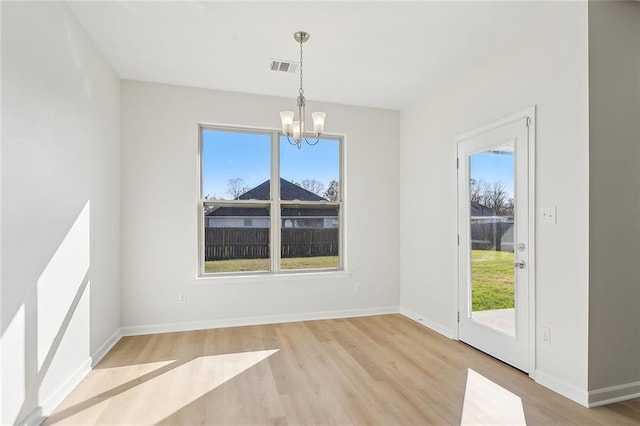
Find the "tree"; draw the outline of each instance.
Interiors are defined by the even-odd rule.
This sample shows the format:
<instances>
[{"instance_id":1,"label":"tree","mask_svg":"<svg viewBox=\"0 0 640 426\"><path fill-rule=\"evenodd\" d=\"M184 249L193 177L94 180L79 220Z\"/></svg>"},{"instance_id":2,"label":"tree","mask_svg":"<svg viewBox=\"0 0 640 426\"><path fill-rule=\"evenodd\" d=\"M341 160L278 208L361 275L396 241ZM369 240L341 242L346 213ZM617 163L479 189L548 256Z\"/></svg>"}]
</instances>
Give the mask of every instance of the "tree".
<instances>
[{"instance_id":1,"label":"tree","mask_svg":"<svg viewBox=\"0 0 640 426\"><path fill-rule=\"evenodd\" d=\"M478 180L474 178L470 178L470 201L482 204L484 201L485 192L488 190L488 184L482 180Z\"/></svg>"},{"instance_id":2,"label":"tree","mask_svg":"<svg viewBox=\"0 0 640 426\"><path fill-rule=\"evenodd\" d=\"M486 187L483 192L483 200L482 204L493 209L498 216L513 215L513 199L509 197L509 194L503 181L495 181Z\"/></svg>"},{"instance_id":3,"label":"tree","mask_svg":"<svg viewBox=\"0 0 640 426\"><path fill-rule=\"evenodd\" d=\"M299 186L315 194L320 195L321 195L324 189L324 184L321 182L314 179L304 179Z\"/></svg>"},{"instance_id":4,"label":"tree","mask_svg":"<svg viewBox=\"0 0 640 426\"><path fill-rule=\"evenodd\" d=\"M226 192L234 199L236 199L251 188L247 186L242 178L234 178L228 180L228 188Z\"/></svg>"},{"instance_id":5,"label":"tree","mask_svg":"<svg viewBox=\"0 0 640 426\"><path fill-rule=\"evenodd\" d=\"M470 201L481 204L494 210L496 215L501 216L513 216L514 208L514 200L509 195L504 182L499 181L488 183L478 179L471 178L469 191Z\"/></svg>"},{"instance_id":6,"label":"tree","mask_svg":"<svg viewBox=\"0 0 640 426\"><path fill-rule=\"evenodd\" d=\"M330 201L335 202L339 201L340 192L339 187L339 182L335 180L331 180L327 189L324 193L324 198Z\"/></svg>"},{"instance_id":7,"label":"tree","mask_svg":"<svg viewBox=\"0 0 640 426\"><path fill-rule=\"evenodd\" d=\"M503 212L503 215L508 216L514 216L514 202L513 198L509 198L506 203L505 206L505 208Z\"/></svg>"}]
</instances>

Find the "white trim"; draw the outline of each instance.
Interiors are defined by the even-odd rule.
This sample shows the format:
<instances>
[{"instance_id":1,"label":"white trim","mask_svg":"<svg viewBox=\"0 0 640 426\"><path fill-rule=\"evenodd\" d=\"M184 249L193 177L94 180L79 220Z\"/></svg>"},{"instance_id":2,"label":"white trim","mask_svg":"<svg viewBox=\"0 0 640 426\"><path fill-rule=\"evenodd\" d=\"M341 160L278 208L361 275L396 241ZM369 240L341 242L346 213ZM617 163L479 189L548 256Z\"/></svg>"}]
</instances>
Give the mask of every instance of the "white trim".
<instances>
[{"instance_id":1,"label":"white trim","mask_svg":"<svg viewBox=\"0 0 640 426\"><path fill-rule=\"evenodd\" d=\"M541 370L536 370L532 378L539 384L551 390L576 402L588 408L588 392L585 390Z\"/></svg>"},{"instance_id":2,"label":"white trim","mask_svg":"<svg viewBox=\"0 0 640 426\"><path fill-rule=\"evenodd\" d=\"M216 281L221 282L232 281L235 283L253 283L258 282L262 283L290 281L296 280L301 281L325 279L346 279L352 276L353 271L343 271L336 269L329 269L325 270L319 269L312 269L308 270L297 270L289 272L284 272L277 273L267 272L250 274L246 272L208 274L194 278L196 279L195 285L207 285Z\"/></svg>"},{"instance_id":3,"label":"white trim","mask_svg":"<svg viewBox=\"0 0 640 426\"><path fill-rule=\"evenodd\" d=\"M16 423L17 425L24 426L38 426L42 424L46 419L42 411L42 407L38 407L22 420Z\"/></svg>"},{"instance_id":4,"label":"white trim","mask_svg":"<svg viewBox=\"0 0 640 426\"><path fill-rule=\"evenodd\" d=\"M511 123L527 117L535 116L535 106L533 106L498 120L486 125L463 134L458 136L454 139L456 143L485 133Z\"/></svg>"},{"instance_id":5,"label":"white trim","mask_svg":"<svg viewBox=\"0 0 640 426\"><path fill-rule=\"evenodd\" d=\"M233 207L241 206L258 207L256 208L269 207L271 205L269 200L241 200L243 199L235 200L219 200L201 199L203 206ZM216 216L217 218L236 217L243 217L241 216ZM263 216L245 216L248 217L265 217Z\"/></svg>"},{"instance_id":6,"label":"white trim","mask_svg":"<svg viewBox=\"0 0 640 426\"><path fill-rule=\"evenodd\" d=\"M347 164L347 151L346 147L347 141L347 136L345 134L340 136L339 143L339 179L338 198L339 208L338 212L339 216L339 268L346 271L349 267L348 260L347 240L346 236L348 235L347 220L347 208L349 203L344 202L347 198L346 194L348 186L347 179L347 173L344 171Z\"/></svg>"},{"instance_id":7,"label":"white trim","mask_svg":"<svg viewBox=\"0 0 640 426\"><path fill-rule=\"evenodd\" d=\"M196 227L198 240L196 250L197 271L196 276L203 276L205 271L204 261L205 257L204 248L205 235L204 216L203 188L202 175L202 158L203 136L203 124L198 124L197 127L198 134L197 145L198 143L196 163L197 181L197 196Z\"/></svg>"},{"instance_id":8,"label":"white trim","mask_svg":"<svg viewBox=\"0 0 640 426\"><path fill-rule=\"evenodd\" d=\"M303 321L332 319L391 314L398 313L398 306L384 306L382 307L357 309L319 312L311 313L297 313L278 315L237 318L222 319L203 321L197 321L122 327L122 336L130 336L174 332L244 326L274 324Z\"/></svg>"},{"instance_id":9,"label":"white trim","mask_svg":"<svg viewBox=\"0 0 640 426\"><path fill-rule=\"evenodd\" d=\"M457 340L457 336L455 330L454 330L415 312L405 308L400 307L399 312L402 315L448 338L452 339Z\"/></svg>"},{"instance_id":10,"label":"white trim","mask_svg":"<svg viewBox=\"0 0 640 426\"><path fill-rule=\"evenodd\" d=\"M40 406L35 409L26 417L18 422L18 424L28 426L42 424L46 419L79 384L91 371L94 366L112 349L122 336L122 329L117 329L109 339L90 357L80 364L80 366L45 399Z\"/></svg>"},{"instance_id":11,"label":"white trim","mask_svg":"<svg viewBox=\"0 0 640 426\"><path fill-rule=\"evenodd\" d=\"M201 122L198 126L197 184L198 188L198 204L197 229L198 241L197 254L198 264L196 278L205 278L220 275L225 277L225 273L205 273L205 249L204 244L205 236L204 213L204 206L217 206L232 207L240 205L246 205L252 207L268 207L271 212L269 216L270 230L270 274L281 274L280 248L281 244L281 231L284 227L282 223L281 208L291 205L324 206L335 206L339 211L339 247L338 252L339 270L345 270L345 248L344 241L346 236L344 206L344 197L345 177L344 168L345 164L344 157L345 151L344 147L346 135L325 133L319 139L334 140L338 143L339 159L339 198L338 202L314 201L280 200L280 140L283 135L278 129L249 126L225 125L206 124ZM204 139L203 135L206 130L213 131L223 131L270 136L270 200L203 200L203 183L202 155ZM314 272L310 269L306 272ZM324 216L318 218L328 218Z\"/></svg>"},{"instance_id":12,"label":"white trim","mask_svg":"<svg viewBox=\"0 0 640 426\"><path fill-rule=\"evenodd\" d=\"M41 405L41 412L42 416L49 416L89 373L91 370L91 358L87 358L59 387L49 396L45 399Z\"/></svg>"},{"instance_id":13,"label":"white trim","mask_svg":"<svg viewBox=\"0 0 640 426\"><path fill-rule=\"evenodd\" d=\"M588 405L590 408L604 405L628 400L640 397L640 381L626 384L614 386L592 390L588 392L589 401Z\"/></svg>"},{"instance_id":14,"label":"white trim","mask_svg":"<svg viewBox=\"0 0 640 426\"><path fill-rule=\"evenodd\" d=\"M271 203L269 204L270 212L270 258L271 272L276 274L280 272L281 264L281 230L284 226L281 215L280 175L280 136L278 130L271 133L270 146L270 187Z\"/></svg>"},{"instance_id":15,"label":"white trim","mask_svg":"<svg viewBox=\"0 0 640 426\"><path fill-rule=\"evenodd\" d=\"M528 115L530 120L528 127L528 203L529 210L528 213L528 260L529 264L528 271L529 331L529 376L533 379L533 373L536 369L536 304L536 239L536 208L537 204L536 189L536 127L537 123L536 110L535 105L521 113Z\"/></svg>"},{"instance_id":16,"label":"white trim","mask_svg":"<svg viewBox=\"0 0 640 426\"><path fill-rule=\"evenodd\" d=\"M99 363L104 357L118 342L122 337L122 331L119 327L112 335L99 349L95 351L91 358L91 366L93 367Z\"/></svg>"}]
</instances>

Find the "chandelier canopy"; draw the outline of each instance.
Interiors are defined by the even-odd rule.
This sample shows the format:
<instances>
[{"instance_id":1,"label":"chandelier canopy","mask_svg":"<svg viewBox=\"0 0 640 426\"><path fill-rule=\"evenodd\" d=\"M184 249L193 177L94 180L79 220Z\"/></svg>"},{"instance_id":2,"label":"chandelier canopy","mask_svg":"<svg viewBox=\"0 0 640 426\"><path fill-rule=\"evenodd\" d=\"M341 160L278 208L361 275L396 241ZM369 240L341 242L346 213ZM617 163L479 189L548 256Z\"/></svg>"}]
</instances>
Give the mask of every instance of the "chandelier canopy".
<instances>
[{"instance_id":1,"label":"chandelier canopy","mask_svg":"<svg viewBox=\"0 0 640 426\"><path fill-rule=\"evenodd\" d=\"M303 81L303 44L310 39L309 33L302 31L294 32L294 39L300 44L300 81L299 94L297 98L298 116L296 121L294 111L281 111L280 115L283 134L287 136L289 143L296 146L300 149L303 139L308 145L313 145L317 144L324 129L324 125L326 113L322 112L312 112L313 130L315 140L308 140L305 136L306 129L305 124L305 111L306 101L304 96Z\"/></svg>"}]
</instances>

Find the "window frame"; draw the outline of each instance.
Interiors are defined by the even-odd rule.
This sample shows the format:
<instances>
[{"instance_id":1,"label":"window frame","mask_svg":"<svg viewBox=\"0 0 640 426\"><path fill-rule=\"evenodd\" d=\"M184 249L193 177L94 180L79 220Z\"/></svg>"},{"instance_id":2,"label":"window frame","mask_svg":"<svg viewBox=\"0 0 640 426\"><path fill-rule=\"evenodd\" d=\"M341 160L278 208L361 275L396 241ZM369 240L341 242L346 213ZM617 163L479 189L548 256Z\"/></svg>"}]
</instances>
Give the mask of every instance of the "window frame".
<instances>
[{"instance_id":1,"label":"window frame","mask_svg":"<svg viewBox=\"0 0 640 426\"><path fill-rule=\"evenodd\" d=\"M249 277L306 274L314 275L341 272L345 272L346 259L345 246L345 173L344 168L345 136L337 134L323 134L321 139L337 140L339 157L338 166L338 201L314 201L280 200L280 140L283 134L280 130L253 127L207 124L198 124L198 153L197 157L198 187L198 200L197 204L198 216L198 278L235 277ZM204 135L207 130L216 131L253 134L270 136L270 200L212 200L204 199L203 188L203 166L202 162ZM205 272L205 236L204 209L208 206L267 208L270 212L270 271L209 272ZM338 266L334 268L325 268L281 270L281 237L284 227L281 213L283 208L295 206L312 206L335 207L338 211L339 230L338 235ZM304 145L302 149L313 149L313 146ZM315 135L306 134L310 139ZM290 149L296 149L294 145Z\"/></svg>"}]
</instances>

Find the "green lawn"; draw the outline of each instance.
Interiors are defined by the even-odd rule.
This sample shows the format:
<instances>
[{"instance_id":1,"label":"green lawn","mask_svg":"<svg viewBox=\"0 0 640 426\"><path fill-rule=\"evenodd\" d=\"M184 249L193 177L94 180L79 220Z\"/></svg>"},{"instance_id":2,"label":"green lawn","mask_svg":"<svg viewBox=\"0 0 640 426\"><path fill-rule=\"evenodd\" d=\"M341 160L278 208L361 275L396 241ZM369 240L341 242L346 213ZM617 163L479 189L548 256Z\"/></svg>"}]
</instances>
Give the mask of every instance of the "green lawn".
<instances>
[{"instance_id":1,"label":"green lawn","mask_svg":"<svg viewBox=\"0 0 640 426\"><path fill-rule=\"evenodd\" d=\"M472 298L472 307L473 311L510 308L514 308L514 254L509 252L472 250L472 281L473 285ZM233 260L211 261L205 262L205 273L232 272L252 272L269 270L269 259L235 259ZM281 260L281 270L338 268L340 259L336 256L320 257L286 258Z\"/></svg>"},{"instance_id":2,"label":"green lawn","mask_svg":"<svg viewBox=\"0 0 640 426\"><path fill-rule=\"evenodd\" d=\"M205 261L205 273L231 272L262 271L268 271L270 267L270 263L269 259L235 259L231 260L211 261ZM338 256L320 256L316 257L288 258L281 259L281 270L310 269L333 268L339 268L339 260Z\"/></svg>"},{"instance_id":3,"label":"green lawn","mask_svg":"<svg viewBox=\"0 0 640 426\"><path fill-rule=\"evenodd\" d=\"M510 308L514 308L514 254L510 252L472 250L472 268L471 272L472 280L472 311L479 311Z\"/></svg>"}]
</instances>

